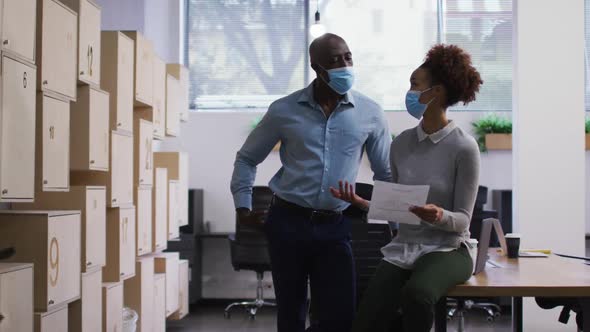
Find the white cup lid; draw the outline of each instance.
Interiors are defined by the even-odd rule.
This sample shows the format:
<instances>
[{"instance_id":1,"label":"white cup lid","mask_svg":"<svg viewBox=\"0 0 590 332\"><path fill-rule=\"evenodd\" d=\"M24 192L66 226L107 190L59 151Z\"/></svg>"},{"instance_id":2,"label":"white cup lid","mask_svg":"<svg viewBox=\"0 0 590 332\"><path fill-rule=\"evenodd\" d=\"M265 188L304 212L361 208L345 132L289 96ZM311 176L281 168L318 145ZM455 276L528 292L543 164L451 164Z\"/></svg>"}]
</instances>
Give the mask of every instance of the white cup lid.
<instances>
[{"instance_id":1,"label":"white cup lid","mask_svg":"<svg viewBox=\"0 0 590 332\"><path fill-rule=\"evenodd\" d=\"M505 238L521 238L521 234L517 233L509 233L505 235Z\"/></svg>"}]
</instances>

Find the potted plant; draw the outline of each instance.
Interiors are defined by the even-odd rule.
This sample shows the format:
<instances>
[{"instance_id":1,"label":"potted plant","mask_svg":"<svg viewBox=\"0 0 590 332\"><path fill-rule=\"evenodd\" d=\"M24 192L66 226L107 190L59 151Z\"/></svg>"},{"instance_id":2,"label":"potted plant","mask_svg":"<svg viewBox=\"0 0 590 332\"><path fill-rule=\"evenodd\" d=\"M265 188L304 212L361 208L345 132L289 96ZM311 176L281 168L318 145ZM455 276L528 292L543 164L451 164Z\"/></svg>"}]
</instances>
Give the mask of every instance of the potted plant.
<instances>
[{"instance_id":1,"label":"potted plant","mask_svg":"<svg viewBox=\"0 0 590 332\"><path fill-rule=\"evenodd\" d=\"M510 119L493 114L489 114L472 123L476 137L478 143L481 151L494 150L512 150L512 123Z\"/></svg>"},{"instance_id":2,"label":"potted plant","mask_svg":"<svg viewBox=\"0 0 590 332\"><path fill-rule=\"evenodd\" d=\"M585 136L585 140L586 150L590 150L590 117L587 117L585 121L585 131L586 135Z\"/></svg>"},{"instance_id":3,"label":"potted plant","mask_svg":"<svg viewBox=\"0 0 590 332\"><path fill-rule=\"evenodd\" d=\"M262 116L260 116L251 121L251 131L254 130L259 123L262 119ZM280 141L274 146L272 151L279 151L281 143Z\"/></svg>"}]
</instances>

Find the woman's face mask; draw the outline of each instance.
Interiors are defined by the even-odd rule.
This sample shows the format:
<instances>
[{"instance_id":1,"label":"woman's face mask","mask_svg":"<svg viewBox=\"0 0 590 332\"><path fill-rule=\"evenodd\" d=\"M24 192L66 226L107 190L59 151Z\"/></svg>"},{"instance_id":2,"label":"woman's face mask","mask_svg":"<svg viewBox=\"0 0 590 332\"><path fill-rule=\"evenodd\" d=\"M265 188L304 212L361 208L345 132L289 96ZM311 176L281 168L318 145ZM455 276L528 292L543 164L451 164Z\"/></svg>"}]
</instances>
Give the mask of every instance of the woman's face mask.
<instances>
[{"instance_id":1,"label":"woman's face mask","mask_svg":"<svg viewBox=\"0 0 590 332\"><path fill-rule=\"evenodd\" d=\"M420 120L423 116L428 106L434 99L433 97L428 103L424 104L420 103L420 98L423 93L428 91L432 89L432 87L422 91L414 90L410 90L407 92L405 102L408 113L417 119Z\"/></svg>"}]
</instances>

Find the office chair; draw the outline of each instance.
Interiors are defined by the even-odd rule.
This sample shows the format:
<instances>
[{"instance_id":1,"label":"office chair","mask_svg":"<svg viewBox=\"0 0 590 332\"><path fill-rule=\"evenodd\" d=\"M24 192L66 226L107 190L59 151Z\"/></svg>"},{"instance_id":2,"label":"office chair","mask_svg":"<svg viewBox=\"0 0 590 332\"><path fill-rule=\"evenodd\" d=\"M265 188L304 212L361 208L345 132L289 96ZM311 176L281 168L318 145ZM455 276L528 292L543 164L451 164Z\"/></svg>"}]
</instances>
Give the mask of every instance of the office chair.
<instances>
[{"instance_id":1,"label":"office chair","mask_svg":"<svg viewBox=\"0 0 590 332\"><path fill-rule=\"evenodd\" d=\"M501 315L501 308L497 304L476 299L450 298L447 302L447 304L450 308L447 313L447 319L451 320L458 317L458 332L464 332L464 316L467 310L476 309L483 310L486 314L486 318L488 322L492 322ZM479 238L482 226L482 221L488 218L497 218L497 211L485 210L483 208L487 201L488 188L484 186L479 186L470 226L470 230L472 237ZM491 238L490 242L498 241Z\"/></svg>"},{"instance_id":2,"label":"office chair","mask_svg":"<svg viewBox=\"0 0 590 332\"><path fill-rule=\"evenodd\" d=\"M263 291L263 284L264 272L271 271L270 260L267 240L262 228L255 225L241 225L236 216L236 233L229 236L231 261L234 271L247 270L255 271L257 276L257 283L256 296L255 300L232 303L225 308L224 315L228 320L231 316L231 310L235 307L243 307L249 314L250 319L254 319L258 310L264 306L277 306L272 302L264 300ZM268 211L273 195L272 191L267 186L254 186L252 196L252 212L264 212L264 217Z\"/></svg>"}]
</instances>

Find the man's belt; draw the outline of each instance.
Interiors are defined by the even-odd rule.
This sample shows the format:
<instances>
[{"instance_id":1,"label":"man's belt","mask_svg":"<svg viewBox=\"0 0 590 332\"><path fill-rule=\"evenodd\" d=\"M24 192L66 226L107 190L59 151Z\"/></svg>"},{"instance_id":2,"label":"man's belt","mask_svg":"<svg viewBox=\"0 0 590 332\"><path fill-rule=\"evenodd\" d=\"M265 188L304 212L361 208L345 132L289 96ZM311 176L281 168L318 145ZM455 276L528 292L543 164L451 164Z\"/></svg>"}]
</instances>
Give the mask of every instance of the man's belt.
<instances>
[{"instance_id":1,"label":"man's belt","mask_svg":"<svg viewBox=\"0 0 590 332\"><path fill-rule=\"evenodd\" d=\"M314 220L320 221L334 221L339 220L342 214L342 211L337 211L316 209L304 207L294 203L285 200L281 198L276 195L273 196L272 206L276 206L285 209L290 210L294 213L301 216Z\"/></svg>"}]
</instances>

